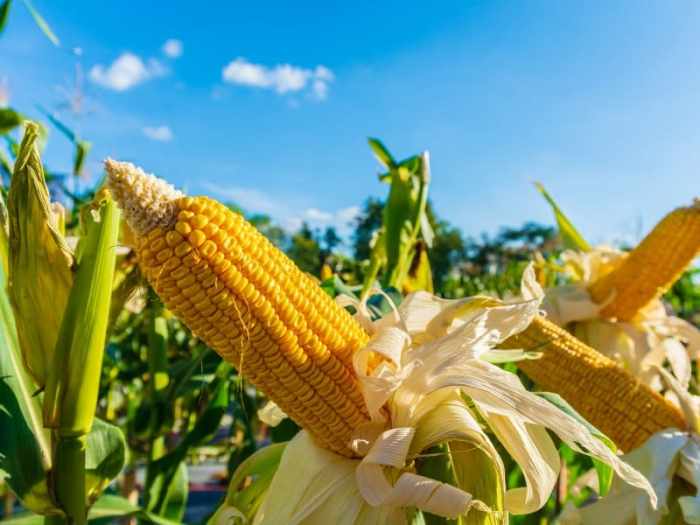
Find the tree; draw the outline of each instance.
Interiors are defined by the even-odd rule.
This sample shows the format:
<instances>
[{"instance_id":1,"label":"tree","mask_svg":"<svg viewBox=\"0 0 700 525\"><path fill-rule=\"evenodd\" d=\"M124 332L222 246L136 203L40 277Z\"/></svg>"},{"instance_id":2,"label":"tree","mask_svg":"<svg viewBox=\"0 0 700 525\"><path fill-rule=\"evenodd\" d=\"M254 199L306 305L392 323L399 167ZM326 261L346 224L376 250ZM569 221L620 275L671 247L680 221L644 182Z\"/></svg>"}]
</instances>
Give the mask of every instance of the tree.
<instances>
[{"instance_id":1,"label":"tree","mask_svg":"<svg viewBox=\"0 0 700 525\"><path fill-rule=\"evenodd\" d=\"M321 264L321 248L317 239L317 235L311 230L308 224L304 222L299 231L292 236L290 245L287 251L287 255L304 271L317 276L320 272Z\"/></svg>"},{"instance_id":2,"label":"tree","mask_svg":"<svg viewBox=\"0 0 700 525\"><path fill-rule=\"evenodd\" d=\"M363 261L369 259L371 250L369 245L373 235L382 225L382 214L384 203L379 199L370 197L364 204L363 209L359 216L355 220L355 228L352 236L353 250L353 254L356 261Z\"/></svg>"},{"instance_id":3,"label":"tree","mask_svg":"<svg viewBox=\"0 0 700 525\"><path fill-rule=\"evenodd\" d=\"M287 245L289 241L288 235L283 228L273 222L270 216L263 214L255 214L247 217L250 223L251 223L274 244L280 249L284 249Z\"/></svg>"}]
</instances>

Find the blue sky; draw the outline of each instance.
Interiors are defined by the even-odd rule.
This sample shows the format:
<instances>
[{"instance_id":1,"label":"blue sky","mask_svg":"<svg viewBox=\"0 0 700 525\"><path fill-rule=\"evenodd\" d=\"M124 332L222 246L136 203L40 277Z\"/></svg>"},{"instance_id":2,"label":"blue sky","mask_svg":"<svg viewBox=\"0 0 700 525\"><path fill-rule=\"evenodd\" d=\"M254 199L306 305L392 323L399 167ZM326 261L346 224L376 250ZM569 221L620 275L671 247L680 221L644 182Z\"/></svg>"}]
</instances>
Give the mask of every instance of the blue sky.
<instances>
[{"instance_id":1,"label":"blue sky","mask_svg":"<svg viewBox=\"0 0 700 525\"><path fill-rule=\"evenodd\" d=\"M699 194L700 140L700 2L500 2L443 1L439 2L144 2L33 1L62 42L56 49L36 28L20 1L14 3L7 28L0 38L0 72L12 106L34 117L37 102L54 110L94 145L88 169L97 177L104 156L130 160L190 191L235 200L251 211L267 212L289 226L305 219L319 226L344 223L369 195L385 196L387 188L376 181L377 166L366 144L366 136L380 136L396 156L403 157L427 149L431 152L433 181L430 194L439 214L472 235L531 220L552 222L548 209L531 184L541 180L587 237L594 242L636 239L667 211ZM66 170L71 162L70 145L55 131L46 152L49 165ZM76 63L83 73L81 114L61 109L73 87ZM79 58L69 51L77 46L83 51Z\"/></svg>"}]
</instances>

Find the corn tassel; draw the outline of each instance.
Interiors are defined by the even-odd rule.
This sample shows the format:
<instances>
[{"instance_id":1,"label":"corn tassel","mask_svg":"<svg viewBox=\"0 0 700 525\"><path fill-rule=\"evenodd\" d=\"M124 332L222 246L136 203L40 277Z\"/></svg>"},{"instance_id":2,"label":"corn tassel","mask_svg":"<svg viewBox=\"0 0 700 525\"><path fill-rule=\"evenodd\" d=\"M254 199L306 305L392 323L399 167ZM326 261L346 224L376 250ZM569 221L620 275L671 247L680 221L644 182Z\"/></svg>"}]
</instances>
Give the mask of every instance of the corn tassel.
<instances>
[{"instance_id":1,"label":"corn tassel","mask_svg":"<svg viewBox=\"0 0 700 525\"><path fill-rule=\"evenodd\" d=\"M544 390L559 394L593 425L613 440L622 451L630 451L641 445L653 434L666 428L685 428L687 424L680 410L664 398L643 384L612 360L602 355L550 321L539 316L525 331L510 338L503 344L504 348L519 348L543 352L541 359L519 361L518 367Z\"/></svg>"},{"instance_id":2,"label":"corn tassel","mask_svg":"<svg viewBox=\"0 0 700 525\"><path fill-rule=\"evenodd\" d=\"M186 197L162 181L129 164L107 160L106 165L110 188L125 211L125 217L136 235L136 250L143 273L164 302L189 328L261 390L295 421L310 432L322 446L345 455L353 455L348 447L353 431L369 419L352 366L353 353L367 342L368 336L357 322L320 289L318 285L241 216L219 203L206 197Z\"/></svg>"},{"instance_id":3,"label":"corn tassel","mask_svg":"<svg viewBox=\"0 0 700 525\"><path fill-rule=\"evenodd\" d=\"M627 321L633 319L638 312L652 301L658 298L669 289L700 251L700 201L696 201L692 206L679 208L668 214L642 241L625 259L617 268L599 279L588 288L594 301L605 305L600 312L602 317Z\"/></svg>"}]
</instances>

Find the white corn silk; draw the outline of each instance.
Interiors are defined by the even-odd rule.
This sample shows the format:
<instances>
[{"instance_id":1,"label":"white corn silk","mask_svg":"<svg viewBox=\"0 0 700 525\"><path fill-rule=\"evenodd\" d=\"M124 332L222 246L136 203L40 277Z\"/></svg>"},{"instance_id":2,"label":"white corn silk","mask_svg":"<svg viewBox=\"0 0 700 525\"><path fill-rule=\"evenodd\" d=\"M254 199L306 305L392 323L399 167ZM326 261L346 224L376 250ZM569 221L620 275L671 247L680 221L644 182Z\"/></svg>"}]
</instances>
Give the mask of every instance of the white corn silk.
<instances>
[{"instance_id":1,"label":"white corn silk","mask_svg":"<svg viewBox=\"0 0 700 525\"><path fill-rule=\"evenodd\" d=\"M602 245L588 252L565 251L562 257L565 272L573 279L571 284L559 286L546 290L543 306L550 320L574 333L577 337L605 355L617 361L632 374L653 389L662 393L674 402L678 402L673 394L665 390L658 369L666 364L680 383L687 389L691 378L691 360L700 357L700 331L688 322L668 314L660 300L655 300L629 321L601 319L598 312L612 297L600 304L594 303L587 288L602 276L611 271L624 260L627 254Z\"/></svg>"},{"instance_id":2,"label":"white corn silk","mask_svg":"<svg viewBox=\"0 0 700 525\"><path fill-rule=\"evenodd\" d=\"M652 507L656 506L656 495L645 478L618 458L582 424L542 398L527 391L516 376L490 363L523 358L525 353L495 349L505 339L525 329L538 314L543 292L534 279L533 267L528 267L523 278L521 299L506 302L483 296L454 301L444 300L420 291L408 296L396 311L373 323L365 314L364 305L356 305L358 314L372 335L370 342L354 356L354 365L372 422L358 429L350 445L360 458L351 460L318 447L303 430L289 443L263 503L253 522L259 525L334 523L352 525L405 523L407 509L415 508L448 518L462 517L474 509L491 512L495 522L507 524L507 513L530 513L544 506L554 487L560 467L558 453L546 429L553 431L570 446L610 464L621 479L645 492ZM490 508L462 486L455 486L415 473L414 459L435 444L464 441L490 459L503 510ZM477 420L483 421L523 469L526 486L507 490L502 460ZM455 472L469 471L468 455L453 455ZM367 364L372 353L382 356L383 362L371 371Z\"/></svg>"}]
</instances>

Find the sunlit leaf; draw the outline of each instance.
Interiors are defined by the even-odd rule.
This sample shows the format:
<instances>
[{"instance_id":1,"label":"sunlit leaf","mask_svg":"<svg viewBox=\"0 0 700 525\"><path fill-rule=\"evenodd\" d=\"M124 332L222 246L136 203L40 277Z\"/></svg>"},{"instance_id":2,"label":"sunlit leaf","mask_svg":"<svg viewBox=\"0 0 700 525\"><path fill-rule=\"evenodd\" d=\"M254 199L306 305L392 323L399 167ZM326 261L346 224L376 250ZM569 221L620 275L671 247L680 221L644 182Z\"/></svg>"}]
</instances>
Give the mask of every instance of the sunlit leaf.
<instances>
[{"instance_id":1,"label":"sunlit leaf","mask_svg":"<svg viewBox=\"0 0 700 525\"><path fill-rule=\"evenodd\" d=\"M223 503L209 521L207 525L224 525L231 522L236 523L233 518L242 516L249 520L253 518L276 472L287 443L270 445L256 452L244 461L236 470L230 482L226 497Z\"/></svg>"},{"instance_id":2,"label":"sunlit leaf","mask_svg":"<svg viewBox=\"0 0 700 525\"><path fill-rule=\"evenodd\" d=\"M391 184L386 204L383 209L382 216L386 257L386 269L382 282L383 286L401 289L410 267L415 249L415 244L421 228L422 216L425 212L426 207L429 179L429 158L427 152L421 156L413 157L401 162L396 169L391 169Z\"/></svg>"},{"instance_id":3,"label":"sunlit leaf","mask_svg":"<svg viewBox=\"0 0 700 525\"><path fill-rule=\"evenodd\" d=\"M420 452L416 460L418 473L437 480L449 483L465 491L495 511L489 514L474 508L466 515L454 521L424 513L425 524L432 525L504 525L508 522L506 513L503 512L505 489L504 467L498 453L481 429L472 414L463 402L453 399L438 405L420 421L411 448Z\"/></svg>"},{"instance_id":4,"label":"sunlit leaf","mask_svg":"<svg viewBox=\"0 0 700 525\"><path fill-rule=\"evenodd\" d=\"M22 117L19 113L12 109L8 108L0 108L0 135L5 134L17 127L22 123Z\"/></svg>"},{"instance_id":5,"label":"sunlit leaf","mask_svg":"<svg viewBox=\"0 0 700 525\"><path fill-rule=\"evenodd\" d=\"M60 42L57 36L53 32L45 20L33 6L28 0L22 0L39 28L45 35L55 46L59 46Z\"/></svg>"},{"instance_id":6,"label":"sunlit leaf","mask_svg":"<svg viewBox=\"0 0 700 525\"><path fill-rule=\"evenodd\" d=\"M425 243L419 241L416 246L416 250L407 276L404 282L403 289L405 294L421 290L434 293L432 274L428 253Z\"/></svg>"},{"instance_id":7,"label":"sunlit leaf","mask_svg":"<svg viewBox=\"0 0 700 525\"><path fill-rule=\"evenodd\" d=\"M541 183L535 183L535 186L551 206L555 216L563 242L566 248L584 251L588 251L592 248L570 221L559 207L554 200Z\"/></svg>"},{"instance_id":8,"label":"sunlit leaf","mask_svg":"<svg viewBox=\"0 0 700 525\"><path fill-rule=\"evenodd\" d=\"M41 396L32 396L37 387L25 370L21 362L21 353L16 335L13 315L6 293L0 293L0 472L5 472L5 481L19 498L24 507L36 512L45 512L53 506L48 495L46 473L50 467L50 437L41 425ZM0 267L0 288L4 289L6 283L4 272Z\"/></svg>"},{"instance_id":9,"label":"sunlit leaf","mask_svg":"<svg viewBox=\"0 0 700 525\"><path fill-rule=\"evenodd\" d=\"M46 116L53 125L70 141L77 144L77 136L75 132L51 112L39 105L37 109Z\"/></svg>"},{"instance_id":10,"label":"sunlit leaf","mask_svg":"<svg viewBox=\"0 0 700 525\"><path fill-rule=\"evenodd\" d=\"M0 6L0 34L4 30L7 23L10 8L11 4L11 0L5 0Z\"/></svg>"},{"instance_id":11,"label":"sunlit leaf","mask_svg":"<svg viewBox=\"0 0 700 525\"><path fill-rule=\"evenodd\" d=\"M204 412L199 415L192 429L185 435L174 449L167 454L150 463L146 485L149 496L148 509L160 515L165 511L169 498L172 493L171 485L177 482L178 470L191 448L208 443L216 433L220 426L222 418L228 409L231 365L222 361L217 370L216 378L211 385L211 398Z\"/></svg>"},{"instance_id":12,"label":"sunlit leaf","mask_svg":"<svg viewBox=\"0 0 700 525\"><path fill-rule=\"evenodd\" d=\"M378 139L374 138L368 138L368 142L375 156L380 163L387 169L392 169L397 165L394 159L382 142Z\"/></svg>"},{"instance_id":13,"label":"sunlit leaf","mask_svg":"<svg viewBox=\"0 0 700 525\"><path fill-rule=\"evenodd\" d=\"M127 444L123 433L121 429L100 419L95 419L91 432L87 436L85 465L86 469L86 484L89 501L95 501L106 487L120 474L127 460Z\"/></svg>"},{"instance_id":14,"label":"sunlit leaf","mask_svg":"<svg viewBox=\"0 0 700 525\"><path fill-rule=\"evenodd\" d=\"M149 505L147 510L164 518L178 522L181 522L186 510L189 486L188 479L188 471L186 462L182 461L178 465L172 478L168 478L164 476L158 476L150 487L149 494Z\"/></svg>"}]
</instances>

